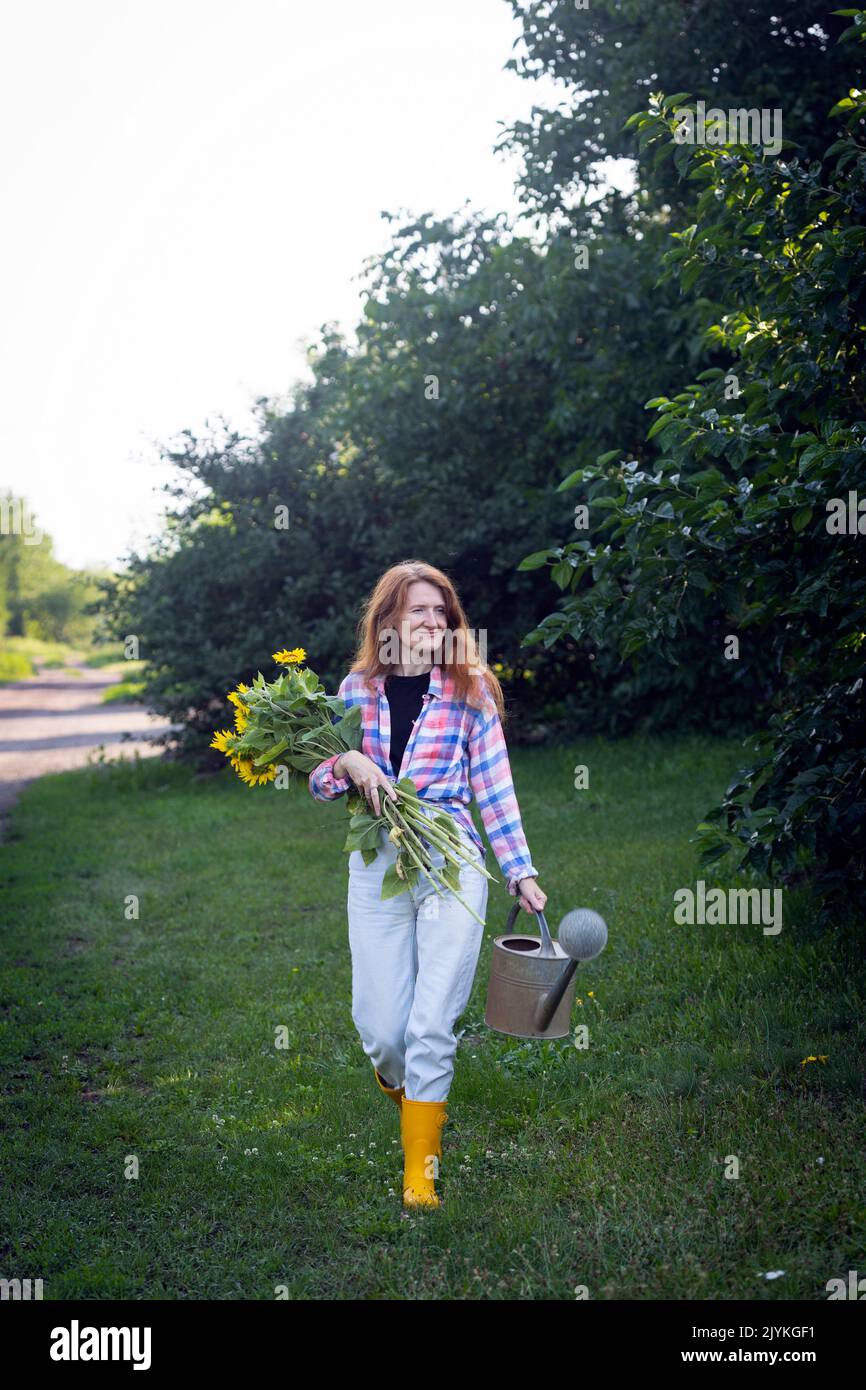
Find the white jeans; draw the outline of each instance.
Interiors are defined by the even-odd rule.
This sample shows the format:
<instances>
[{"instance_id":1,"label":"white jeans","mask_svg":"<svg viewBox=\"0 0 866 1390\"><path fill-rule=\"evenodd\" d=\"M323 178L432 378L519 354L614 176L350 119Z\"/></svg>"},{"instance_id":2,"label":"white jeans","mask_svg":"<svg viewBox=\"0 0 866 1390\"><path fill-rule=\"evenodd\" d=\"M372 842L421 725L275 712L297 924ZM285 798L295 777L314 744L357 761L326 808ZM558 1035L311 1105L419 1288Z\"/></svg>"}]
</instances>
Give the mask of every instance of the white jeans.
<instances>
[{"instance_id":1,"label":"white jeans","mask_svg":"<svg viewBox=\"0 0 866 1390\"><path fill-rule=\"evenodd\" d=\"M420 874L416 886L384 902L379 897L384 872L396 860L396 847L382 830L377 858L367 867L359 850L350 853L347 909L352 967L352 1015L366 1054L389 1086L404 1086L407 1100L445 1101L451 1085L457 1041L454 1028L471 995L484 929L447 888L441 899L427 878ZM460 893L484 921L490 881L465 861L460 870ZM474 859L484 861L468 835L458 826L461 840ZM430 849L433 865L445 862L440 850Z\"/></svg>"}]
</instances>

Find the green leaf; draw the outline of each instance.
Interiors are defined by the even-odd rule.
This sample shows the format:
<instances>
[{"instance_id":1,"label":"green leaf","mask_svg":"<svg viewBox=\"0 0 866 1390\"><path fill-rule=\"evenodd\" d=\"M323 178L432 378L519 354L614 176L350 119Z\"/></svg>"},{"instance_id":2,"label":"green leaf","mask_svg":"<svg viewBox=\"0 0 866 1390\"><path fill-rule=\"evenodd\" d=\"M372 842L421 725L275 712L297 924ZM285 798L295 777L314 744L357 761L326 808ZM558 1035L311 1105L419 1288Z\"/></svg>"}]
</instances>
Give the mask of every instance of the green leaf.
<instances>
[{"instance_id":1,"label":"green leaf","mask_svg":"<svg viewBox=\"0 0 866 1390\"><path fill-rule=\"evenodd\" d=\"M807 446L800 455L798 466L798 472L801 476L809 471L814 461L822 457L830 452L825 444L821 442L817 442Z\"/></svg>"},{"instance_id":2,"label":"green leaf","mask_svg":"<svg viewBox=\"0 0 866 1390\"><path fill-rule=\"evenodd\" d=\"M570 584L574 571L572 566L567 560L561 560L552 568L551 575L553 580L561 590L565 590Z\"/></svg>"},{"instance_id":3,"label":"green leaf","mask_svg":"<svg viewBox=\"0 0 866 1390\"><path fill-rule=\"evenodd\" d=\"M673 422L669 414L664 414L653 423L646 435L647 440L651 439L663 429L667 426L671 425Z\"/></svg>"},{"instance_id":4,"label":"green leaf","mask_svg":"<svg viewBox=\"0 0 866 1390\"><path fill-rule=\"evenodd\" d=\"M728 844L724 843L716 847L702 852L699 856L699 862L701 866L708 866L718 861L731 852L731 848Z\"/></svg>"},{"instance_id":5,"label":"green leaf","mask_svg":"<svg viewBox=\"0 0 866 1390\"><path fill-rule=\"evenodd\" d=\"M713 592L713 586L706 574L699 570L689 569L687 577L689 583L703 592Z\"/></svg>"},{"instance_id":6,"label":"green leaf","mask_svg":"<svg viewBox=\"0 0 866 1390\"><path fill-rule=\"evenodd\" d=\"M681 282L684 292L688 292L693 286L704 268L703 264L698 261L693 261L685 270L681 278Z\"/></svg>"},{"instance_id":7,"label":"green leaf","mask_svg":"<svg viewBox=\"0 0 866 1390\"><path fill-rule=\"evenodd\" d=\"M404 777L395 783L395 789L402 794L415 800L420 800L418 790L412 778Z\"/></svg>"},{"instance_id":8,"label":"green leaf","mask_svg":"<svg viewBox=\"0 0 866 1390\"><path fill-rule=\"evenodd\" d=\"M400 895L408 890L408 883L399 877L396 871L396 861L389 865L383 876L380 896L380 900L386 900Z\"/></svg>"},{"instance_id":9,"label":"green leaf","mask_svg":"<svg viewBox=\"0 0 866 1390\"><path fill-rule=\"evenodd\" d=\"M441 876L447 888L456 893L459 893L461 888L460 877L460 866L446 862L440 870Z\"/></svg>"},{"instance_id":10,"label":"green leaf","mask_svg":"<svg viewBox=\"0 0 866 1390\"><path fill-rule=\"evenodd\" d=\"M553 553L550 549L542 551L535 552L521 560L517 567L518 570L533 570L538 568L545 564L551 557Z\"/></svg>"},{"instance_id":11,"label":"green leaf","mask_svg":"<svg viewBox=\"0 0 866 1390\"><path fill-rule=\"evenodd\" d=\"M265 752L258 757L254 759L253 767L259 767L271 762L289 745L290 740L287 738L283 738L273 745Z\"/></svg>"},{"instance_id":12,"label":"green leaf","mask_svg":"<svg viewBox=\"0 0 866 1390\"><path fill-rule=\"evenodd\" d=\"M347 852L365 847L377 849L379 844L379 838L382 827L380 823L371 819L370 824L365 827L361 825L353 826L350 822L350 827L343 847ZM353 816L353 820L362 818Z\"/></svg>"},{"instance_id":13,"label":"green leaf","mask_svg":"<svg viewBox=\"0 0 866 1390\"><path fill-rule=\"evenodd\" d=\"M580 468L575 470L560 482L556 490L561 492L566 490L585 480L587 470Z\"/></svg>"}]
</instances>

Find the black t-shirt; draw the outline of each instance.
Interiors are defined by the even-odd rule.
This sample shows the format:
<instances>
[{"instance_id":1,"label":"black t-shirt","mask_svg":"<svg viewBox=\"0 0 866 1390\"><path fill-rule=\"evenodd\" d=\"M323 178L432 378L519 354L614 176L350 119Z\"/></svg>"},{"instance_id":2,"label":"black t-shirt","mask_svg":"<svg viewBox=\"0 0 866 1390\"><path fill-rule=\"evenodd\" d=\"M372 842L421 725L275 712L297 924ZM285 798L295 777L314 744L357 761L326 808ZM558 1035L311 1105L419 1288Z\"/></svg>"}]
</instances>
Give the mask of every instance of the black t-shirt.
<instances>
[{"instance_id":1,"label":"black t-shirt","mask_svg":"<svg viewBox=\"0 0 866 1390\"><path fill-rule=\"evenodd\" d=\"M390 758L395 776L399 776L403 755L412 731L412 725L421 711L424 695L428 690L430 672L412 676L387 675L385 681L385 689L389 704L391 723Z\"/></svg>"}]
</instances>

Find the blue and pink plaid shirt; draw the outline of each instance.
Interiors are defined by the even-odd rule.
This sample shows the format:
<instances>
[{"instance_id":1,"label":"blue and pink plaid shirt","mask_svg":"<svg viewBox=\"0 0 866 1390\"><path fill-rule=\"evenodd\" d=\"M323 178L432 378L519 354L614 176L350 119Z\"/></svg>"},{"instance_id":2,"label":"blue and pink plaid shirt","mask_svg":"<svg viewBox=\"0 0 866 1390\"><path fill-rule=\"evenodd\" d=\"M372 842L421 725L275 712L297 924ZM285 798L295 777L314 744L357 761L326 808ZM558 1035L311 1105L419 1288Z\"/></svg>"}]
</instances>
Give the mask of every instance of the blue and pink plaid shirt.
<instances>
[{"instance_id":1,"label":"blue and pink plaid shirt","mask_svg":"<svg viewBox=\"0 0 866 1390\"><path fill-rule=\"evenodd\" d=\"M455 698L452 678L436 664L430 671L429 686L403 755L399 776L395 780L390 760L391 712L382 674L374 678L375 696L366 688L362 672L349 672L336 692L347 708L362 705L362 750L392 782L410 776L421 799L451 813L483 855L484 847L467 807L475 796L486 832L511 896L517 896L519 879L539 876L531 862L512 781L509 759L500 717L481 677L476 677L486 702L483 711ZM337 754L320 763L309 776L309 790L316 800L331 801L352 787L351 778L335 778L332 773Z\"/></svg>"}]
</instances>

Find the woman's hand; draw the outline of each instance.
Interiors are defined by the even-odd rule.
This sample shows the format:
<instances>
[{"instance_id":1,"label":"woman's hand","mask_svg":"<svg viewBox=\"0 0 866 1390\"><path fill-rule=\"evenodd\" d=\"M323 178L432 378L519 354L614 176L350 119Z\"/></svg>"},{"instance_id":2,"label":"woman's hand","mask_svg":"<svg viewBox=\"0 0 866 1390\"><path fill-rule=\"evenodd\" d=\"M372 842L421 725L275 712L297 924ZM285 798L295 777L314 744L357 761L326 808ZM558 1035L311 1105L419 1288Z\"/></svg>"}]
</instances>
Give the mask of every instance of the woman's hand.
<instances>
[{"instance_id":1,"label":"woman's hand","mask_svg":"<svg viewBox=\"0 0 866 1390\"><path fill-rule=\"evenodd\" d=\"M530 876L519 881L518 886L518 900L520 904L526 911L534 914L537 910L542 912L548 896L539 888L536 878Z\"/></svg>"},{"instance_id":2,"label":"woman's hand","mask_svg":"<svg viewBox=\"0 0 866 1390\"><path fill-rule=\"evenodd\" d=\"M342 754L338 761L342 766L342 775L348 775L360 792L362 791L376 816L380 816L379 787L388 794L393 801L397 801L397 795L391 782L368 756L355 749Z\"/></svg>"}]
</instances>

